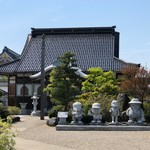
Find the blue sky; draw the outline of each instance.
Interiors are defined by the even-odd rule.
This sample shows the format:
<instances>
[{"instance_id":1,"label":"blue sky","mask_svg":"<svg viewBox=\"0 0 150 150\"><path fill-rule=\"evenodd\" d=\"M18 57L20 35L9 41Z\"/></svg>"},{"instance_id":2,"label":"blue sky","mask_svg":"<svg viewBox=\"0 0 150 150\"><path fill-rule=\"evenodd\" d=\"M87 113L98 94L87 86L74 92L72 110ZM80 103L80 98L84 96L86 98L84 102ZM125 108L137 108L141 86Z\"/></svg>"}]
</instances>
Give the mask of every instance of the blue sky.
<instances>
[{"instance_id":1,"label":"blue sky","mask_svg":"<svg viewBox=\"0 0 150 150\"><path fill-rule=\"evenodd\" d=\"M141 63L141 65L150 69L150 10L150 0L92 0L23 0L0 0L0 53L5 46L6 46L20 54L22 52L27 36L31 31L31 27L37 28L78 27L100 27L111 26L116 25L116 31L120 32L120 58L126 61L136 63Z\"/></svg>"}]
</instances>

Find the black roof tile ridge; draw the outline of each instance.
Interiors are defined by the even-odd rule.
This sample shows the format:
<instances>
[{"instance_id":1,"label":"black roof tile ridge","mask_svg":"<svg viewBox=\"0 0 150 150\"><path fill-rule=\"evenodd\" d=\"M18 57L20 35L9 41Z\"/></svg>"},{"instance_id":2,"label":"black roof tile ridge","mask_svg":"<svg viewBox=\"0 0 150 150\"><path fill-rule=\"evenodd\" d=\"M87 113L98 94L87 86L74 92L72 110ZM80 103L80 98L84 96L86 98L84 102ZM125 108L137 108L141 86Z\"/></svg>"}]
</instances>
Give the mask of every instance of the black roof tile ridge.
<instances>
[{"instance_id":1,"label":"black roof tile ridge","mask_svg":"<svg viewBox=\"0 0 150 150\"><path fill-rule=\"evenodd\" d=\"M110 27L84 27L68 28L31 28L32 32L31 30L32 37L36 37L34 36L45 34L45 35L60 34L89 34L96 33L109 34L107 33L112 34L116 33L115 32L115 30L116 26L112 26Z\"/></svg>"},{"instance_id":2,"label":"black roof tile ridge","mask_svg":"<svg viewBox=\"0 0 150 150\"><path fill-rule=\"evenodd\" d=\"M20 58L20 54L17 53L10 49L6 46L4 46L3 52L7 52L18 58L19 56Z\"/></svg>"}]
</instances>

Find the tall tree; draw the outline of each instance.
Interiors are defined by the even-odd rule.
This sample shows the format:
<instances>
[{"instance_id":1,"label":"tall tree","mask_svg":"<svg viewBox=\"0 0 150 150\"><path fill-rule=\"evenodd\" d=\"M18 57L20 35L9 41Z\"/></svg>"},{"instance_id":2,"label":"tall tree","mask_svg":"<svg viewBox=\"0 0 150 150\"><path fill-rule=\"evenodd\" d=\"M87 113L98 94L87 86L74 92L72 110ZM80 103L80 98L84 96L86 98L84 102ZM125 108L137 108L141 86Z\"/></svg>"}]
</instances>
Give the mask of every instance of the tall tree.
<instances>
[{"instance_id":1,"label":"tall tree","mask_svg":"<svg viewBox=\"0 0 150 150\"><path fill-rule=\"evenodd\" d=\"M63 110L67 111L68 107L70 102L74 100L75 96L80 93L80 89L81 79L75 72L78 70L71 68L75 66L76 66L76 59L74 59L74 54L70 52L67 52L62 56L57 59L60 61L60 66L57 67L52 70L50 74L50 80L49 78L50 83L46 88L46 92L47 90L50 94L51 101L56 105L62 105L66 108Z\"/></svg>"},{"instance_id":2,"label":"tall tree","mask_svg":"<svg viewBox=\"0 0 150 150\"><path fill-rule=\"evenodd\" d=\"M122 69L121 71L123 75L122 80L120 86L121 90L125 93L134 97L138 97L142 102L147 98L150 97L150 71L146 70L144 67L138 68L139 67L135 67L131 66L133 67L127 67Z\"/></svg>"}]
</instances>

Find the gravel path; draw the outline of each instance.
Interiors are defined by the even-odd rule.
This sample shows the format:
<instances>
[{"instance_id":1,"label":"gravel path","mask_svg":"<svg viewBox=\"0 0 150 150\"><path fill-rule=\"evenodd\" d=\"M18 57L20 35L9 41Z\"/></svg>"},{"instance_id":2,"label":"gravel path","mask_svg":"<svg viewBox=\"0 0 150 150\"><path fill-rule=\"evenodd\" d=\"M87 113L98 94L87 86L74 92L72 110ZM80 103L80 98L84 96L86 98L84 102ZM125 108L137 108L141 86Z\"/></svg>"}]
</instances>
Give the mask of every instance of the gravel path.
<instances>
[{"instance_id":1,"label":"gravel path","mask_svg":"<svg viewBox=\"0 0 150 150\"><path fill-rule=\"evenodd\" d=\"M116 150L150 150L150 131L120 131L56 131L55 127L50 127L46 125L46 120L40 120L39 117L24 116L20 116L22 121L17 123L13 125L13 129L14 127L20 131L17 136L18 137L24 139L35 141L38 141L43 143L66 147L66 148L70 148L78 150L109 150L107 149Z\"/></svg>"}]
</instances>

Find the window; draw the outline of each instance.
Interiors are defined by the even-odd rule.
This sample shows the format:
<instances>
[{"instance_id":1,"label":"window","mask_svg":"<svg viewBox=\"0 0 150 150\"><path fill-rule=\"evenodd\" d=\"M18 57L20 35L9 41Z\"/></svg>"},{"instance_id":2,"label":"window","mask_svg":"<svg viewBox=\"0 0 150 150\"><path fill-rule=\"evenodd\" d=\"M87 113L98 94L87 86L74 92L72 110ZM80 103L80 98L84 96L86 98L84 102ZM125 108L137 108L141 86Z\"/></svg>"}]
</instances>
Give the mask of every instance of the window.
<instances>
[{"instance_id":1,"label":"window","mask_svg":"<svg viewBox=\"0 0 150 150\"><path fill-rule=\"evenodd\" d=\"M27 87L26 86L22 86L20 90L20 95L29 95L29 91Z\"/></svg>"},{"instance_id":2,"label":"window","mask_svg":"<svg viewBox=\"0 0 150 150\"><path fill-rule=\"evenodd\" d=\"M19 96L24 96L22 95L27 96L32 96L33 93L31 92L33 91L32 84L24 84L26 85L21 84L17 84L16 95Z\"/></svg>"}]
</instances>

